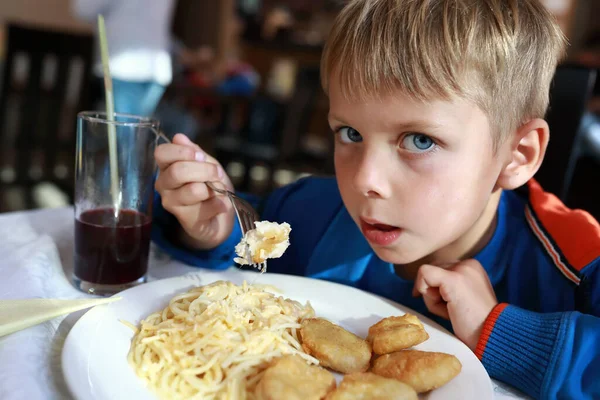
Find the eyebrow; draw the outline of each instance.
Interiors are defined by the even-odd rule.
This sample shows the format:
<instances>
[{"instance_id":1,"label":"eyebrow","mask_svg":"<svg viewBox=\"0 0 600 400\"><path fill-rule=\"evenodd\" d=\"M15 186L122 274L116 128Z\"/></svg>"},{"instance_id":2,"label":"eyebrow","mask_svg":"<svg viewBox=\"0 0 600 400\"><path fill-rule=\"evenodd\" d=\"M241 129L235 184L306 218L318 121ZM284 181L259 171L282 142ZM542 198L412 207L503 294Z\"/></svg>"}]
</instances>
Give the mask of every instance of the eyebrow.
<instances>
[{"instance_id":1,"label":"eyebrow","mask_svg":"<svg viewBox=\"0 0 600 400\"><path fill-rule=\"evenodd\" d=\"M437 122L424 120L415 119L403 122L393 123L391 126L393 131L423 131L438 130L443 128L443 125ZM347 125L352 126L352 124L346 123L344 119L333 114L328 114L328 121L331 122L336 121L336 124Z\"/></svg>"}]
</instances>

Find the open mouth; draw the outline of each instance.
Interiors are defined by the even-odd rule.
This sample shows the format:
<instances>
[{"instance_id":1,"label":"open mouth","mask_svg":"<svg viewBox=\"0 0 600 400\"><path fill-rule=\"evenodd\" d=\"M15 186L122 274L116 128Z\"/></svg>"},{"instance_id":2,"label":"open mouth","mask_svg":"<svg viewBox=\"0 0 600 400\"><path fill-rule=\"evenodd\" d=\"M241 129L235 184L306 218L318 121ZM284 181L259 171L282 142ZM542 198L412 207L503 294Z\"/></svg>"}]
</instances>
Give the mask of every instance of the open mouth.
<instances>
[{"instance_id":1,"label":"open mouth","mask_svg":"<svg viewBox=\"0 0 600 400\"><path fill-rule=\"evenodd\" d=\"M400 228L394 226L383 224L376 223L378 224L369 224L373 227L378 230L379 230L387 232L395 230Z\"/></svg>"},{"instance_id":2,"label":"open mouth","mask_svg":"<svg viewBox=\"0 0 600 400\"><path fill-rule=\"evenodd\" d=\"M371 243L380 246L386 246L390 245L397 240L403 230L401 228L365 218L360 218L360 224L361 230L366 239Z\"/></svg>"}]
</instances>

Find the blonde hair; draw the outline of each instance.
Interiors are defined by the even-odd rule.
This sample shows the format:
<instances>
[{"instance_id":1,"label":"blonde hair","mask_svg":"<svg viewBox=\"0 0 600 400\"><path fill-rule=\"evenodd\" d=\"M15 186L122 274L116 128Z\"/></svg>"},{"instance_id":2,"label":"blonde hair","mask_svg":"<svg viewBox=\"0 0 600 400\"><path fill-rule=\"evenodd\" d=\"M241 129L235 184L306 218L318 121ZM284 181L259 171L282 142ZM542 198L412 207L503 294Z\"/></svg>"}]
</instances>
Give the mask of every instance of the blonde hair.
<instances>
[{"instance_id":1,"label":"blonde hair","mask_svg":"<svg viewBox=\"0 0 600 400\"><path fill-rule=\"evenodd\" d=\"M564 53L565 39L553 17L538 0L350 0L335 20L322 56L321 75L324 90L328 92L331 79L336 79L344 95L350 98L378 97L399 90L419 100L448 99L455 95L468 99L486 112L493 132L497 133L495 145L525 122L534 118L543 118L549 103L549 88L557 63Z\"/></svg>"}]
</instances>

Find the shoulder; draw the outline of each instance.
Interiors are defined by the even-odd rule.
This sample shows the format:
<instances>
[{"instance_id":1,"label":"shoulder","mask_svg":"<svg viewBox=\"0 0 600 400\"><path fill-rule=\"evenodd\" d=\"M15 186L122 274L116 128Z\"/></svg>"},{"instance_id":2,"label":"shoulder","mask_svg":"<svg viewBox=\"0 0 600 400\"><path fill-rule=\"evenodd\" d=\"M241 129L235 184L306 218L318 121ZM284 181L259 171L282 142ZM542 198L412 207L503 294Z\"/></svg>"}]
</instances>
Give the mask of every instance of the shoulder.
<instances>
[{"instance_id":1,"label":"shoulder","mask_svg":"<svg viewBox=\"0 0 600 400\"><path fill-rule=\"evenodd\" d=\"M553 194L545 192L535 180L530 180L528 184L514 192L522 199L525 219L531 231L557 268L569 279L575 283L579 284L583 270L592 265L600 256L600 225L590 214L582 210L574 210L567 207Z\"/></svg>"},{"instance_id":2,"label":"shoulder","mask_svg":"<svg viewBox=\"0 0 600 400\"><path fill-rule=\"evenodd\" d=\"M322 177L310 177L301 179L294 183L275 190L266 200L265 205L265 214L302 213L308 211L320 214L331 212L340 208L342 203L336 180L334 178Z\"/></svg>"}]
</instances>

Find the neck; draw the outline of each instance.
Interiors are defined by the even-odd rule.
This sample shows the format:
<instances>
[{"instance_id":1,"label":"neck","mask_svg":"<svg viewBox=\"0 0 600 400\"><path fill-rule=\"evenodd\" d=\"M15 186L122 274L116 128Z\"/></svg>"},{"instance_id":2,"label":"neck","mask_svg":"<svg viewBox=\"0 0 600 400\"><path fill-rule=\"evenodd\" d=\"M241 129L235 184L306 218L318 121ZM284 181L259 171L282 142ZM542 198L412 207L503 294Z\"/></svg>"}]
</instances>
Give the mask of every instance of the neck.
<instances>
[{"instance_id":1,"label":"neck","mask_svg":"<svg viewBox=\"0 0 600 400\"><path fill-rule=\"evenodd\" d=\"M501 196L502 190L496 190L490 197L487 204L482 213L470 230L454 242L435 252L412 263L401 265L395 265L396 274L405 279L414 280L421 265L427 264L443 266L449 266L459 261L471 258L483 249L491 239L494 233L497 222L497 211Z\"/></svg>"}]
</instances>

